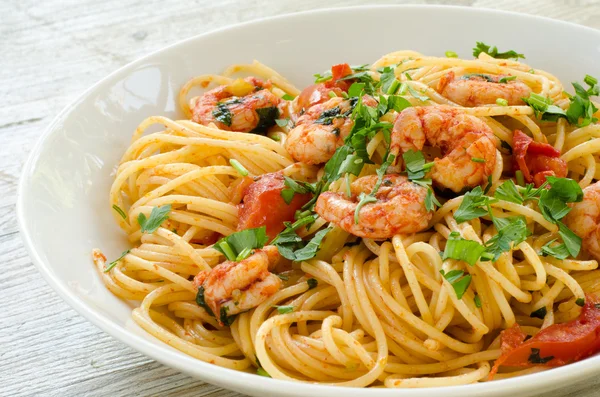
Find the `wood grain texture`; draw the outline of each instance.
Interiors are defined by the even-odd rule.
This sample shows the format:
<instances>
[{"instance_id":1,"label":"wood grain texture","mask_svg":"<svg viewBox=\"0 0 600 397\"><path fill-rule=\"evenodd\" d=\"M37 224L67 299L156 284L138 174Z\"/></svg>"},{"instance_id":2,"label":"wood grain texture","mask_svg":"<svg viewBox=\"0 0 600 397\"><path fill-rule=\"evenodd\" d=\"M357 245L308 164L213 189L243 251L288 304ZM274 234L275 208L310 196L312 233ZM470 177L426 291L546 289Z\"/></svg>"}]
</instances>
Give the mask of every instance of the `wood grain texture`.
<instances>
[{"instance_id":1,"label":"wood grain texture","mask_svg":"<svg viewBox=\"0 0 600 397\"><path fill-rule=\"evenodd\" d=\"M273 15L333 6L367 4L369 0L305 0L301 1L281 0L194 0L178 1L150 0L64 1L0 0L0 46L2 53L0 64L0 153L0 242L0 396L240 396L181 374L141 355L100 331L68 307L41 278L31 263L18 234L15 213L16 189L21 168L32 145L55 115L89 86L109 73L143 55L185 38L227 25ZM571 0L535 1L509 0L413 1L409 3L451 4L502 9L551 17L600 28L600 1ZM592 381L559 391L554 396L597 396L600 382ZM402 1L377 1L381 4L406 2Z\"/></svg>"}]
</instances>

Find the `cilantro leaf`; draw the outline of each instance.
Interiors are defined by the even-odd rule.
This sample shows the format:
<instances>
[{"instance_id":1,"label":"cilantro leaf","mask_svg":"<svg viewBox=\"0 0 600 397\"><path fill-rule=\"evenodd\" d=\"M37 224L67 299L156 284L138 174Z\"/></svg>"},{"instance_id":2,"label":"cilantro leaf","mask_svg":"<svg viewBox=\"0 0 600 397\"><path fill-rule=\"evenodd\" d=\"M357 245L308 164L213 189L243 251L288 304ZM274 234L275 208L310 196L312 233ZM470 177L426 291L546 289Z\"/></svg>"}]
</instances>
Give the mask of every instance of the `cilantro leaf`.
<instances>
[{"instance_id":1,"label":"cilantro leaf","mask_svg":"<svg viewBox=\"0 0 600 397\"><path fill-rule=\"evenodd\" d=\"M245 249L247 253L246 257L251 254L251 250L262 248L268 241L268 237L266 234L266 227L263 226L258 228L247 229L234 233L219 240L213 246L214 249L224 254L228 260L235 261L245 259L244 256L240 257L240 255Z\"/></svg>"},{"instance_id":2,"label":"cilantro leaf","mask_svg":"<svg viewBox=\"0 0 600 397\"><path fill-rule=\"evenodd\" d=\"M428 101L430 99L427 95L421 94L412 87L409 85L407 85L408 92L414 97L421 101L422 102Z\"/></svg>"},{"instance_id":3,"label":"cilantro leaf","mask_svg":"<svg viewBox=\"0 0 600 397\"><path fill-rule=\"evenodd\" d=\"M473 48L473 56L477 58L482 52L487 54L494 58L499 59L513 59L517 60L520 58L526 59L524 55L512 50L504 52L499 52L496 46L490 46L482 42L476 42L476 47Z\"/></svg>"},{"instance_id":4,"label":"cilantro leaf","mask_svg":"<svg viewBox=\"0 0 600 397\"><path fill-rule=\"evenodd\" d=\"M168 219L168 215L172 208L170 204L157 207L154 207L152 210L149 218L146 218L145 214L141 213L138 216L137 221L141 228L141 233L153 233L160 227L162 223Z\"/></svg>"}]
</instances>

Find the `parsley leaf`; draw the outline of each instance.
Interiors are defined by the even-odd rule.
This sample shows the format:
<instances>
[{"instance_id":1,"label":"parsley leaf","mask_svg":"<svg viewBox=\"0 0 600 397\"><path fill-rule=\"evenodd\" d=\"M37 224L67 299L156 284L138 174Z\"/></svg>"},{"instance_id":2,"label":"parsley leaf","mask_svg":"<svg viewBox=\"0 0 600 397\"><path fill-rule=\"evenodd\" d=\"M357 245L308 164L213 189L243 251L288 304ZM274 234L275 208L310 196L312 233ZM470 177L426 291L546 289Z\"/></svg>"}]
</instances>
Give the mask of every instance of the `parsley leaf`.
<instances>
[{"instance_id":1,"label":"parsley leaf","mask_svg":"<svg viewBox=\"0 0 600 397\"><path fill-rule=\"evenodd\" d=\"M517 245L526 239L530 232L527 228L527 225L524 217L520 216L505 218L494 218L495 222L498 219L502 219L501 224L496 224L498 230L497 234L486 242L486 251L494 255L493 261L496 261L502 253L510 250L512 244ZM499 230L497 226L501 226Z\"/></svg>"},{"instance_id":2,"label":"parsley leaf","mask_svg":"<svg viewBox=\"0 0 600 397\"><path fill-rule=\"evenodd\" d=\"M488 212L487 208L482 208L487 206L489 202L489 197L485 196L481 187L479 186L465 194L459 208L454 212L454 217L458 223L460 223L486 215Z\"/></svg>"},{"instance_id":3,"label":"parsley leaf","mask_svg":"<svg viewBox=\"0 0 600 397\"><path fill-rule=\"evenodd\" d=\"M296 234L294 230L285 230L279 235L275 244L278 249L280 254L287 259L298 262L310 259L314 257L318 251L323 239L332 228L330 227L319 231L318 231L309 242L304 245L304 241Z\"/></svg>"},{"instance_id":4,"label":"parsley leaf","mask_svg":"<svg viewBox=\"0 0 600 397\"><path fill-rule=\"evenodd\" d=\"M563 260L567 258L570 254L565 243L561 244L552 246L552 245L557 239L553 239L541 247L541 251L542 255L547 256L547 255L555 257L556 259Z\"/></svg>"},{"instance_id":5,"label":"parsley leaf","mask_svg":"<svg viewBox=\"0 0 600 397\"><path fill-rule=\"evenodd\" d=\"M515 203L522 204L524 200L523 199L512 179L509 179L497 188L493 196L498 199Z\"/></svg>"},{"instance_id":6,"label":"parsley leaf","mask_svg":"<svg viewBox=\"0 0 600 397\"><path fill-rule=\"evenodd\" d=\"M257 368L256 373L257 375L267 377L271 377L266 370L265 371L262 367L258 367L260 368Z\"/></svg>"},{"instance_id":7,"label":"parsley leaf","mask_svg":"<svg viewBox=\"0 0 600 397\"><path fill-rule=\"evenodd\" d=\"M123 251L121 255L115 260L109 263L109 265L105 267L104 271L105 273L110 271L113 267L117 265L117 263L123 259L130 251L130 249L126 249L128 250Z\"/></svg>"},{"instance_id":8,"label":"parsley leaf","mask_svg":"<svg viewBox=\"0 0 600 397\"><path fill-rule=\"evenodd\" d=\"M251 254L252 250L262 248L268 241L268 237L266 234L266 227L264 226L258 228L246 229L229 235L216 242L213 246L214 249L224 254L229 261L238 261L244 259ZM243 251L246 255L240 255Z\"/></svg>"},{"instance_id":9,"label":"parsley leaf","mask_svg":"<svg viewBox=\"0 0 600 397\"><path fill-rule=\"evenodd\" d=\"M396 157L393 155L388 155L384 162L376 172L378 176L378 178L372 190L369 194L365 194L364 192L359 195L359 202L355 210L354 217L355 224L358 224L359 218L359 214L360 210L365 204L370 203L378 201L375 196L380 187L386 172L388 168L392 163Z\"/></svg>"},{"instance_id":10,"label":"parsley leaf","mask_svg":"<svg viewBox=\"0 0 600 397\"><path fill-rule=\"evenodd\" d=\"M442 259L444 260L448 258L467 262L469 265L474 266L482 254L487 249L476 241L463 239L458 232L452 232L447 240Z\"/></svg>"},{"instance_id":11,"label":"parsley leaf","mask_svg":"<svg viewBox=\"0 0 600 397\"><path fill-rule=\"evenodd\" d=\"M154 207L152 210L149 218L146 218L145 214L141 213L138 216L137 221L141 228L141 233L153 233L160 227L162 223L168 219L168 215L172 208L170 204L157 207Z\"/></svg>"},{"instance_id":12,"label":"parsley leaf","mask_svg":"<svg viewBox=\"0 0 600 397\"><path fill-rule=\"evenodd\" d=\"M445 279L451 284L456 294L457 299L461 300L463 296L470 284L472 279L471 275L467 275L461 270L453 270L446 273L441 268L440 272Z\"/></svg>"},{"instance_id":13,"label":"parsley leaf","mask_svg":"<svg viewBox=\"0 0 600 397\"><path fill-rule=\"evenodd\" d=\"M477 58L482 52L487 54L494 58L499 59L513 59L517 60L520 58L526 59L524 55L512 50L504 52L499 52L496 46L491 47L482 42L476 42L476 46L473 50L473 56Z\"/></svg>"},{"instance_id":14,"label":"parsley leaf","mask_svg":"<svg viewBox=\"0 0 600 397\"><path fill-rule=\"evenodd\" d=\"M553 105L553 101L549 98L544 97L538 94L531 92L528 98L522 98L522 100L534 110L536 117L541 117L541 120L548 121L557 121L561 117L566 117L566 112L561 108L555 105Z\"/></svg>"},{"instance_id":15,"label":"parsley leaf","mask_svg":"<svg viewBox=\"0 0 600 397\"><path fill-rule=\"evenodd\" d=\"M293 198L296 193L301 194L305 194L311 191L309 184L298 182L284 175L284 185L287 187L281 190L281 197L284 199L285 203L289 205L293 199Z\"/></svg>"},{"instance_id":16,"label":"parsley leaf","mask_svg":"<svg viewBox=\"0 0 600 397\"><path fill-rule=\"evenodd\" d=\"M563 241L568 251L572 257L577 257L580 251L581 247L582 239L578 236L565 225L561 222L558 223L559 229L559 234Z\"/></svg>"}]
</instances>

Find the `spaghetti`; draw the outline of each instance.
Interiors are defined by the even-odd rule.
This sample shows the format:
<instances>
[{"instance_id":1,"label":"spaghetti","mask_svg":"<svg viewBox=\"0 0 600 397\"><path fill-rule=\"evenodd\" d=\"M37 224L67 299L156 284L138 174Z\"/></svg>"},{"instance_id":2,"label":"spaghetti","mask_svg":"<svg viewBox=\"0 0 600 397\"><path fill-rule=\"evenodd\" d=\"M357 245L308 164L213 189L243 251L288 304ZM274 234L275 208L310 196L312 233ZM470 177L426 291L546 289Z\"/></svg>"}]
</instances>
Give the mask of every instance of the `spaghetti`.
<instances>
[{"instance_id":1,"label":"spaghetti","mask_svg":"<svg viewBox=\"0 0 600 397\"><path fill-rule=\"evenodd\" d=\"M575 102L555 76L516 61L495 58L482 51L475 60L429 57L410 50L387 54L370 66L347 67L317 76L317 84L300 91L274 70L257 62L229 67L222 75L204 75L191 79L178 94L185 120L154 116L141 122L119 165L109 196L114 215L133 247L109 265L100 250L94 250L94 262L107 288L119 298L142 302L133 312L134 321L154 337L199 360L232 369L250 371L280 379L356 387L429 387L465 384L488 380L495 361L508 354L503 331L517 327L531 337L556 325L576 321L586 300L600 290L600 273L593 247L595 237L577 225L596 215L591 194L599 171L600 128L592 116L597 110L589 97L580 96L589 110L573 121L571 106ZM452 125L488 132L492 150L451 171L461 184L443 186L444 169L439 161L450 158L448 144L430 139L412 151L404 140L394 154L389 145L410 127L397 120L416 111L425 135L431 133L431 125L442 123L439 134L447 134ZM399 179L422 193L418 201L420 226L398 234L392 225L381 235L372 235L384 213L368 215L392 194ZM247 187L266 178L279 187L278 193L293 209L283 216L272 205L258 222L259 207L252 204L271 191ZM537 350L540 360L499 367L496 380L534 372L554 363L543 348ZM236 241L223 239L243 229L255 231L253 245L233 250ZM479 99L491 87L498 98L493 103L459 104L466 94ZM348 206L340 212L352 219L345 228L336 212L340 202ZM511 97L515 83L531 95L525 99ZM274 262L263 252L274 244L281 254ZM331 146L318 153L329 161L309 160L325 141ZM191 91L221 86L190 101ZM229 282L232 294L210 300ZM372 178L367 190L353 191L363 178ZM559 183L575 192L570 198L557 192ZM409 208L409 201L385 211ZM296 150L308 160L296 162ZM408 209L396 223L412 216ZM257 266L264 266L253 279L251 274ZM145 133L158 125L161 132ZM468 165L474 174L462 175ZM248 266L235 274L235 266Z\"/></svg>"}]
</instances>

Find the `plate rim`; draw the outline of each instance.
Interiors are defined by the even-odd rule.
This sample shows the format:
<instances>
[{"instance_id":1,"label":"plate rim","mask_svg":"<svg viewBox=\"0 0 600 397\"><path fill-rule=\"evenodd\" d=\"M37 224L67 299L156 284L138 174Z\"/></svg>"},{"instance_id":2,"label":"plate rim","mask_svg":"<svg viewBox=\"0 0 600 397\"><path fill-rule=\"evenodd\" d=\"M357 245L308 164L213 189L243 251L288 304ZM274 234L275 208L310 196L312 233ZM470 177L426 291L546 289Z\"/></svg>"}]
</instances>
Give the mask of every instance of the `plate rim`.
<instances>
[{"instance_id":1,"label":"plate rim","mask_svg":"<svg viewBox=\"0 0 600 397\"><path fill-rule=\"evenodd\" d=\"M195 378L226 388L232 387L243 391L246 387L250 393L259 390L272 393L287 390L285 394L290 396L302 393L318 395L331 395L342 391L349 397L369 395L374 397L409 396L428 397L434 390L449 397L476 396L483 392L490 396L505 395L511 392L532 392L535 388L542 392L565 382L562 386L570 385L580 380L589 378L595 372L600 372L600 355L564 366L537 373L486 383L418 389L375 389L353 388L302 382L294 382L262 377L249 373L221 367L197 359L178 351L174 351L162 342L157 345L145 337L113 323L109 318L90 309L82 299L68 289L66 284L52 274L52 267L42 259L34 245L26 225L25 198L24 193L30 180L31 173L45 144L62 121L85 99L115 76L127 72L159 54L201 39L205 39L225 31L231 31L266 22L291 18L308 18L312 15L352 11L364 9L374 10L397 9L440 9L455 12L477 14L501 14L514 18L539 20L585 31L600 36L600 30L575 23L543 16L502 10L454 5L410 4L395 5L361 5L345 7L330 7L287 13L231 24L181 40L153 51L120 67L99 80L79 95L56 115L37 139L24 164L19 179L16 201L16 213L19 233L31 261L45 280L62 299L81 316L106 333L131 348L169 367L174 368ZM186 364L198 367L201 371L190 371ZM293 391L287 388L292 384L296 386Z\"/></svg>"}]
</instances>

